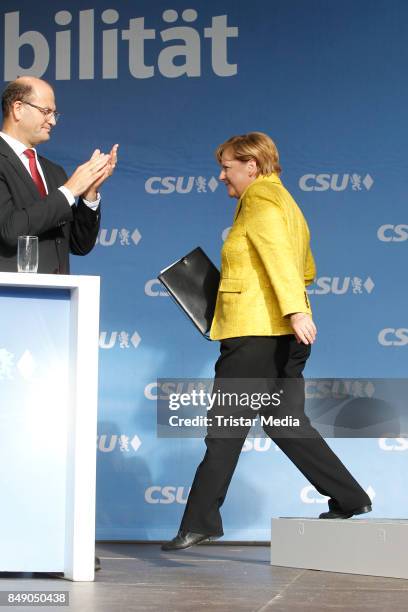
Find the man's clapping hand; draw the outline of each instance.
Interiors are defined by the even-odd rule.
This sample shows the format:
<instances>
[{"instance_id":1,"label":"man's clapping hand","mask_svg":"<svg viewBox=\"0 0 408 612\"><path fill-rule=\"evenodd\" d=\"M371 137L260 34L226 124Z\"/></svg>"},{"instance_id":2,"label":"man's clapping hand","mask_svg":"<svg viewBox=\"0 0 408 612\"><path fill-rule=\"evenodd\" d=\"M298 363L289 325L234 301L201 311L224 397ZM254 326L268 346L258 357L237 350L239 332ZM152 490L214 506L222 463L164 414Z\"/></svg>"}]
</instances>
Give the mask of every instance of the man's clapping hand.
<instances>
[{"instance_id":1,"label":"man's clapping hand","mask_svg":"<svg viewBox=\"0 0 408 612\"><path fill-rule=\"evenodd\" d=\"M108 160L103 172L101 176L98 177L87 192L82 195L87 200L91 201L95 201L97 197L97 192L100 187L113 173L117 163L117 152L119 145L115 144L108 155Z\"/></svg>"},{"instance_id":2,"label":"man's clapping hand","mask_svg":"<svg viewBox=\"0 0 408 612\"><path fill-rule=\"evenodd\" d=\"M97 199L97 191L102 184L113 172L117 162L117 154L118 144L115 144L109 154L103 154L98 148L94 151L90 159L86 162L78 167L67 181L65 185L75 197L79 196L83 196L85 200L94 201Z\"/></svg>"}]
</instances>

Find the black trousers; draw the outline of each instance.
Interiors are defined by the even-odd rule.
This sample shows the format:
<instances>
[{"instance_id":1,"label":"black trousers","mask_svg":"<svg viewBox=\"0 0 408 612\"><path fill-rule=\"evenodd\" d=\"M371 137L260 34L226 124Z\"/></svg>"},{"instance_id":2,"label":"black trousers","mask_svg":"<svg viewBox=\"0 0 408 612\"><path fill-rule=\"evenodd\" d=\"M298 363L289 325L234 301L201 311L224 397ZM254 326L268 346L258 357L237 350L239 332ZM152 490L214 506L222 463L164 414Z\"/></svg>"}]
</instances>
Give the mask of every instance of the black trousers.
<instances>
[{"instance_id":1,"label":"black trousers","mask_svg":"<svg viewBox=\"0 0 408 612\"><path fill-rule=\"evenodd\" d=\"M214 389L223 384L222 379L299 379L294 384L300 385L292 398L295 405L291 406L291 412L302 419L301 429L286 427L284 435L273 426L265 425L263 429L298 468L320 494L330 497L329 506L347 511L370 504L371 500L365 492L315 429L311 425L304 413L304 385L302 373L310 353L310 346L297 343L293 335L279 336L249 336L221 340L221 354L215 365ZM220 437L220 428L209 427L205 441L207 449L205 455L196 472L181 523L182 530L217 536L223 535L222 521L220 512L244 442L251 427L236 429L231 436ZM217 407L221 414L224 409Z\"/></svg>"}]
</instances>

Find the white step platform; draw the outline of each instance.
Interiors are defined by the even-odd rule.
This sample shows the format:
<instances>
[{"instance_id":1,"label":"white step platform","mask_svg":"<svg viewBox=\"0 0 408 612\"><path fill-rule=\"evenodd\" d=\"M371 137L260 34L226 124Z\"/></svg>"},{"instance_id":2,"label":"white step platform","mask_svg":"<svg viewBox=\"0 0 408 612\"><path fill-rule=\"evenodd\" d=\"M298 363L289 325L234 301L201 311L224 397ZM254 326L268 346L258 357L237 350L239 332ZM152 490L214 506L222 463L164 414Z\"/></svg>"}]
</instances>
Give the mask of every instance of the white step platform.
<instances>
[{"instance_id":1,"label":"white step platform","mask_svg":"<svg viewBox=\"0 0 408 612\"><path fill-rule=\"evenodd\" d=\"M302 518L282 518L272 519L271 556L271 565L336 572L408 579L408 519L365 519L329 520Z\"/></svg>"}]
</instances>

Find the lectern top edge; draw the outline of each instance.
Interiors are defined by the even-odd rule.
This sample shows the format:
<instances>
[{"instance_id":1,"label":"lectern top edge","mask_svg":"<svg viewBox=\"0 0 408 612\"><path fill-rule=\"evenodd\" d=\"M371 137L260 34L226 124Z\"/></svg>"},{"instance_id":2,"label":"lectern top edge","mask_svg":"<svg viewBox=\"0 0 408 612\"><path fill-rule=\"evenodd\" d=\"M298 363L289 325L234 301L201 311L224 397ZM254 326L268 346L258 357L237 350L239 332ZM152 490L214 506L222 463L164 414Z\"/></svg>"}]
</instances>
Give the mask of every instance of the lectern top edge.
<instances>
[{"instance_id":1,"label":"lectern top edge","mask_svg":"<svg viewBox=\"0 0 408 612\"><path fill-rule=\"evenodd\" d=\"M30 287L53 288L57 288L74 289L86 285L94 284L99 285L100 281L100 276L82 275L68 275L46 274L40 274L4 272L0 272L0 286Z\"/></svg>"}]
</instances>

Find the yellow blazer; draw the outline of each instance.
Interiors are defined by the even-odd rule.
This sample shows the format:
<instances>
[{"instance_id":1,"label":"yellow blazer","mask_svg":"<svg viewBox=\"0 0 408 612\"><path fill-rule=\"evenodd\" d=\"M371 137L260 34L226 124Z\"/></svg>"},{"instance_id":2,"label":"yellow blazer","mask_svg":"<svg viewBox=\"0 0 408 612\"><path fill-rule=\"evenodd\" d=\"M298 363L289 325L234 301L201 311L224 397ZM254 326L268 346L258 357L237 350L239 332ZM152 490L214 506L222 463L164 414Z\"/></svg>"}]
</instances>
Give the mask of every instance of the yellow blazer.
<instances>
[{"instance_id":1,"label":"yellow blazer","mask_svg":"<svg viewBox=\"0 0 408 612\"><path fill-rule=\"evenodd\" d=\"M310 247L310 233L303 214L276 174L267 176L260 176L247 187L238 202L232 227L224 243L221 254L221 277L214 316L210 332L211 339L216 340L233 337L253 335L267 336L293 334L288 315L297 311L312 314L305 286L313 282L316 272L314 260Z\"/></svg>"}]
</instances>

